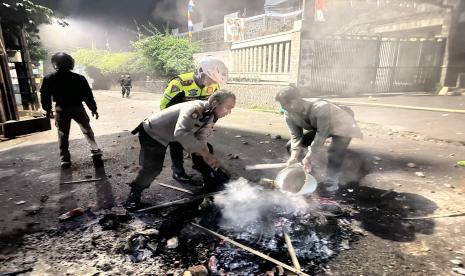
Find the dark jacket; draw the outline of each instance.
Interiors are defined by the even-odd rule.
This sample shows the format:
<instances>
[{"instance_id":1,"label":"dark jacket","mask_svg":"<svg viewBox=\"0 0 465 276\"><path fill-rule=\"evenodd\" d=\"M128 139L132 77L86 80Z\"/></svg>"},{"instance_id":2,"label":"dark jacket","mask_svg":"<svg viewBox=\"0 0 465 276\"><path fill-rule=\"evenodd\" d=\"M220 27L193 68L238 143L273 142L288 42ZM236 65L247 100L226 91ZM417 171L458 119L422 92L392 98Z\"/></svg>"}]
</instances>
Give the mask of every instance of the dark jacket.
<instances>
[{"instance_id":1,"label":"dark jacket","mask_svg":"<svg viewBox=\"0 0 465 276\"><path fill-rule=\"evenodd\" d=\"M56 102L56 106L64 107L65 108L71 106L79 106L84 101L90 110L93 112L97 112L97 106L91 89L85 77L79 74L69 71L58 71L44 77L42 85L40 90L41 94L41 100L42 108L47 111L52 111L52 100Z\"/></svg>"}]
</instances>

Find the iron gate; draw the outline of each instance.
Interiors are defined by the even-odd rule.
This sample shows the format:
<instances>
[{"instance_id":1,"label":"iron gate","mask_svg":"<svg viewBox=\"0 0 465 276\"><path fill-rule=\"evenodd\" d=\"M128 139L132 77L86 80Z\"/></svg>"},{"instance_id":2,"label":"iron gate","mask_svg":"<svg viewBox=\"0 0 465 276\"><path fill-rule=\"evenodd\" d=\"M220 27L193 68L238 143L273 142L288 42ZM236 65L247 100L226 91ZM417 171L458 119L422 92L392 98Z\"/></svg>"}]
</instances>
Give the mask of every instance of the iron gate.
<instances>
[{"instance_id":1,"label":"iron gate","mask_svg":"<svg viewBox=\"0 0 465 276\"><path fill-rule=\"evenodd\" d=\"M299 80L299 86L309 88L314 93L325 95L355 95L369 93L383 93L429 91L434 90L440 78L442 61L444 52L445 39L441 38L421 39L417 38L407 39L371 37L351 37L337 38L333 37L324 39L308 40L302 40Z\"/></svg>"}]
</instances>

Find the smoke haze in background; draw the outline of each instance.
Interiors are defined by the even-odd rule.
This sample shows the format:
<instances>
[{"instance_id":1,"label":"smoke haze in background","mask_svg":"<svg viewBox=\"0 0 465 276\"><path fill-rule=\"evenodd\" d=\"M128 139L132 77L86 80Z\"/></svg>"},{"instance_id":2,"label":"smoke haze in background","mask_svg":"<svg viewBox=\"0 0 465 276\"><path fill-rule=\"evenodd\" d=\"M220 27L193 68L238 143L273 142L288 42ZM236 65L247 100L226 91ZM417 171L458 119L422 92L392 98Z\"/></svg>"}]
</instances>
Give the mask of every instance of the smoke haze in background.
<instances>
[{"instance_id":1,"label":"smoke haze in background","mask_svg":"<svg viewBox=\"0 0 465 276\"><path fill-rule=\"evenodd\" d=\"M95 49L109 49L113 51L131 51L130 42L137 39L137 28L135 22L139 25L146 25L150 22L163 32L166 27L173 28L179 28L181 32L187 31L187 1L183 0L140 0L136 1L126 0L76 0L70 1L34 0L33 2L53 9L57 15L65 16L65 20L69 23L68 27L62 27L57 24L51 25L44 25L40 28L43 45L51 52L60 51L70 51L80 48L89 48L93 45ZM207 0L194 0L195 4L193 18L194 24L204 20L204 27L222 23L224 14L240 11L242 14L245 10L247 16L263 13L264 0L256 1L237 0L233 1Z\"/></svg>"}]
</instances>

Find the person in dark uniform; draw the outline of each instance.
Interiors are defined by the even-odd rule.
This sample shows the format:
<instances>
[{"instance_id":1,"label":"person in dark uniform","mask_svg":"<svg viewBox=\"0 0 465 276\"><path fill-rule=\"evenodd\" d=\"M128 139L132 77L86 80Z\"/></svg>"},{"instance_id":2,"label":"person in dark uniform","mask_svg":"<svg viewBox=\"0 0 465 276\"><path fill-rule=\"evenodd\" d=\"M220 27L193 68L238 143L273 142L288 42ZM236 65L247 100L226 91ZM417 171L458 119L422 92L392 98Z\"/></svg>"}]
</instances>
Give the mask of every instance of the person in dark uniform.
<instances>
[{"instance_id":1,"label":"person in dark uniform","mask_svg":"<svg viewBox=\"0 0 465 276\"><path fill-rule=\"evenodd\" d=\"M141 167L134 181L130 183L131 191L125 204L128 209L138 209L141 205L141 192L150 187L152 181L159 175L162 170L167 146L174 142L179 142L185 150L193 155L192 159L195 167L202 174L204 181L204 190L209 191L216 190L229 180L229 175L221 168L221 164L213 154L206 141L212 126L217 120L230 114L235 105L236 99L235 95L226 91L219 91L214 94L206 101L197 100L178 104L153 114L143 121L132 133L138 133L141 146L139 160Z\"/></svg>"},{"instance_id":2,"label":"person in dark uniform","mask_svg":"<svg viewBox=\"0 0 465 276\"><path fill-rule=\"evenodd\" d=\"M127 98L128 98L130 94L130 90L132 87L132 80L130 75L128 73L126 76L122 76L120 83L122 87L122 97L124 98L125 94Z\"/></svg>"},{"instance_id":3,"label":"person in dark uniform","mask_svg":"<svg viewBox=\"0 0 465 276\"><path fill-rule=\"evenodd\" d=\"M40 90L41 94L41 103L42 107L46 112L48 118L53 118L52 101L55 101L55 124L58 130L59 146L62 168L69 168L71 165L71 156L69 150L69 136L71 120L76 121L79 125L91 148L91 155L94 159L94 163L101 158L102 152L99 148L96 142L93 131L90 125L90 120L81 102L85 102L87 106L92 112L92 116L98 119L99 115L97 111L97 106L91 89L85 77L71 71L74 67L74 60L70 55L60 52L53 55L51 59L52 64L56 71L44 77L42 85Z\"/></svg>"},{"instance_id":4,"label":"person in dark uniform","mask_svg":"<svg viewBox=\"0 0 465 276\"><path fill-rule=\"evenodd\" d=\"M218 86L225 83L228 78L228 70L225 64L219 59L211 57L207 57L200 62L196 71L179 75L172 79L166 87L160 102L160 111L177 104L193 100L205 100L221 88ZM193 183L191 176L186 174L183 164L183 149L179 142L174 142L170 144L170 155L172 163L173 178L178 181L184 183Z\"/></svg>"}]
</instances>

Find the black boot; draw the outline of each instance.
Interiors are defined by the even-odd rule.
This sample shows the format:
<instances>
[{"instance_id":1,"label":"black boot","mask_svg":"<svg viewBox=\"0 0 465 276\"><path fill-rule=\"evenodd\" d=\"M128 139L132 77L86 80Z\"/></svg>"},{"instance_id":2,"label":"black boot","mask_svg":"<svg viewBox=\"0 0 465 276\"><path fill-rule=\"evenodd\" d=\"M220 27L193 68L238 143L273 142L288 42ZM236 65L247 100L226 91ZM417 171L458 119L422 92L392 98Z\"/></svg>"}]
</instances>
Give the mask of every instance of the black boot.
<instances>
[{"instance_id":1,"label":"black boot","mask_svg":"<svg viewBox=\"0 0 465 276\"><path fill-rule=\"evenodd\" d=\"M172 178L182 183L190 184L194 184L194 182L191 176L188 175L184 172L179 171L175 172L174 170L172 177L174 177Z\"/></svg>"},{"instance_id":2,"label":"black boot","mask_svg":"<svg viewBox=\"0 0 465 276\"><path fill-rule=\"evenodd\" d=\"M95 168L102 168L104 165L102 158L102 152L99 148L98 150L91 150L91 155L93 162Z\"/></svg>"},{"instance_id":3,"label":"black boot","mask_svg":"<svg viewBox=\"0 0 465 276\"><path fill-rule=\"evenodd\" d=\"M133 188L132 188L126 201L124 205L124 207L130 211L133 211L142 208L141 197L142 190L137 190Z\"/></svg>"},{"instance_id":4,"label":"black boot","mask_svg":"<svg viewBox=\"0 0 465 276\"><path fill-rule=\"evenodd\" d=\"M68 160L62 160L61 163L61 168L66 169L71 167L71 162L68 158Z\"/></svg>"}]
</instances>

